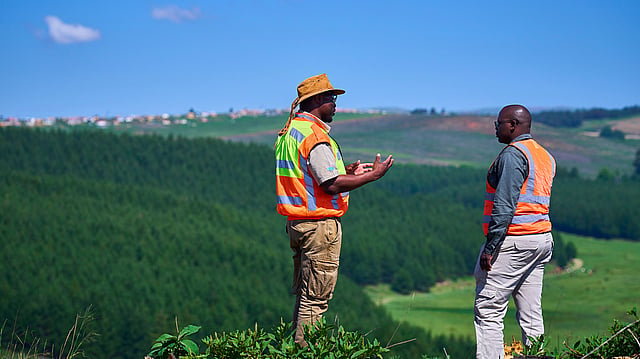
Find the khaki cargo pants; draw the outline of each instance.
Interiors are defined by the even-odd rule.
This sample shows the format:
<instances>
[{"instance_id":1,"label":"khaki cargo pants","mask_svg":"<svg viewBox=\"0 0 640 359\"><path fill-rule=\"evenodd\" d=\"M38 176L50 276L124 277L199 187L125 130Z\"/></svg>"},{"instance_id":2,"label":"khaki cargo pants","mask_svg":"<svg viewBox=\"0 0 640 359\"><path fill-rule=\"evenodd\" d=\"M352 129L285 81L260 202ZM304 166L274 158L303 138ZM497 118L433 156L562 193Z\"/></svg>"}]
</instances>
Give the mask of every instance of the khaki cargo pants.
<instances>
[{"instance_id":1,"label":"khaki cargo pants","mask_svg":"<svg viewBox=\"0 0 640 359\"><path fill-rule=\"evenodd\" d=\"M544 328L541 301L544 267L551 259L553 246L553 239L551 233L529 235L513 236L506 237L499 251L494 257L494 262L490 271L483 271L477 262L475 270L476 284L475 304L474 304L476 340L477 344L476 359L486 358L495 359L504 357L503 320L507 310L509 298L513 296L517 310L516 317L522 333L522 342L530 346L528 336L537 337L544 333Z\"/></svg>"},{"instance_id":2,"label":"khaki cargo pants","mask_svg":"<svg viewBox=\"0 0 640 359\"><path fill-rule=\"evenodd\" d=\"M304 325L309 326L322 318L322 314L327 310L329 301L332 297L337 280L342 234L340 218L325 218L316 220L291 220L287 222L286 228L290 238L290 246L294 253L293 258L294 267L292 293L296 295L296 300L293 315L293 325L296 331L294 340L302 346L307 345L304 339Z\"/></svg>"}]
</instances>

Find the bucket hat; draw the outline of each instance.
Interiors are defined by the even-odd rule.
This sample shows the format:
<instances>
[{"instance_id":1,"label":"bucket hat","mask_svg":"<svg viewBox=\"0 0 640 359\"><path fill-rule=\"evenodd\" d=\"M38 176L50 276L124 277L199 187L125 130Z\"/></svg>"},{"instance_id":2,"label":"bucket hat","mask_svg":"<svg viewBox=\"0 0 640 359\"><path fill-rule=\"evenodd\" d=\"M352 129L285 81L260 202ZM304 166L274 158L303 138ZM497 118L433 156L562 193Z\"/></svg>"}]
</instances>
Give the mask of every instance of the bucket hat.
<instances>
[{"instance_id":1,"label":"bucket hat","mask_svg":"<svg viewBox=\"0 0 640 359\"><path fill-rule=\"evenodd\" d=\"M284 134L287 130L293 117L295 108L303 101L315 95L326 92L331 92L337 95L341 95L345 93L346 90L334 88L330 82L326 74L322 73L308 78L302 81L297 88L297 97L292 103L288 120L284 128L280 130L279 135Z\"/></svg>"},{"instance_id":2,"label":"bucket hat","mask_svg":"<svg viewBox=\"0 0 640 359\"><path fill-rule=\"evenodd\" d=\"M326 74L322 72L322 74L310 77L301 82L298 86L297 89L298 96L294 102L300 103L306 99L315 95L325 92L331 92L338 95L344 94L346 90L338 89L334 88L330 82Z\"/></svg>"}]
</instances>

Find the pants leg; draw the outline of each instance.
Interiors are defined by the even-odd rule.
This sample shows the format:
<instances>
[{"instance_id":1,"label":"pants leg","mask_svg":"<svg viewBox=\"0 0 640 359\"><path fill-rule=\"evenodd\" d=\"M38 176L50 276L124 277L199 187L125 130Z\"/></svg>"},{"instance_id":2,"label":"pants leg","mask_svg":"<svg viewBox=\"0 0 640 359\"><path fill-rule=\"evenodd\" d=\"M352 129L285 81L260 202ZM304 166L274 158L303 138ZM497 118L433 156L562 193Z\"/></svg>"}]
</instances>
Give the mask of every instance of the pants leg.
<instances>
[{"instance_id":1,"label":"pants leg","mask_svg":"<svg viewBox=\"0 0 640 359\"><path fill-rule=\"evenodd\" d=\"M504 358L503 335L503 319L506 314L507 310L510 291L492 284L493 280L487 276L494 270L488 272L484 271L480 268L478 259L474 273L476 278L476 293L474 305L474 322L477 346L476 351L476 358L481 359L488 358L486 359ZM482 253L484 245L479 252Z\"/></svg>"},{"instance_id":2,"label":"pants leg","mask_svg":"<svg viewBox=\"0 0 640 359\"><path fill-rule=\"evenodd\" d=\"M529 337L537 337L544 334L544 324L543 320L541 299L542 293L544 268L546 263L550 261L552 256L553 240L551 233L545 233L532 238L523 238L523 240L528 240L532 242L528 247L535 251L533 264L522 280L518 288L514 291L513 296L517 310L516 317L522 333L522 342L529 347L531 344Z\"/></svg>"},{"instance_id":3,"label":"pants leg","mask_svg":"<svg viewBox=\"0 0 640 359\"><path fill-rule=\"evenodd\" d=\"M528 335L538 336L544 332L541 303L542 279L545 263L549 262L552 253L553 241L550 233L541 234L506 237L499 251L495 256L491 271L487 272L480 269L478 263L475 270L476 280L476 298L474 307L477 348L476 354L477 358L504 358L503 320L507 309L509 297L513 295L518 312L517 317L523 333L523 343L529 343L525 340Z\"/></svg>"},{"instance_id":4,"label":"pants leg","mask_svg":"<svg viewBox=\"0 0 640 359\"><path fill-rule=\"evenodd\" d=\"M290 244L293 251L294 271L292 292L296 295L296 301L293 320L295 329L295 341L302 346L306 346L304 339L304 326L313 324L322 318L322 314L327 310L329 301L332 297L337 280L342 233L340 221L337 217L318 220L302 220L288 221L287 228L290 238Z\"/></svg>"}]
</instances>

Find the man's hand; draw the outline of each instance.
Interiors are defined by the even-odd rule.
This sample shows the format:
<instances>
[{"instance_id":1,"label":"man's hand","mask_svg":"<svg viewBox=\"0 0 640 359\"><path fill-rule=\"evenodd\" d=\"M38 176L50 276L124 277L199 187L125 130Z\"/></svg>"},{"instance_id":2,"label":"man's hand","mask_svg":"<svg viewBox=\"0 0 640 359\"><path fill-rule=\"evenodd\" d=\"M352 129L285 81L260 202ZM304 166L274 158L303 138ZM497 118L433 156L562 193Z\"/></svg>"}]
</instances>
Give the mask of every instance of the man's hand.
<instances>
[{"instance_id":1,"label":"man's hand","mask_svg":"<svg viewBox=\"0 0 640 359\"><path fill-rule=\"evenodd\" d=\"M371 171L373 166L373 163L361 163L360 160L357 161L346 166L345 167L346 173L349 174L354 175L358 175Z\"/></svg>"},{"instance_id":2,"label":"man's hand","mask_svg":"<svg viewBox=\"0 0 640 359\"><path fill-rule=\"evenodd\" d=\"M393 161L392 155L389 155L385 161L381 162L380 163L381 155L378 153L374 162L371 170L376 176L376 180L380 178L385 175L388 170L390 169L393 164L394 159Z\"/></svg>"},{"instance_id":3,"label":"man's hand","mask_svg":"<svg viewBox=\"0 0 640 359\"><path fill-rule=\"evenodd\" d=\"M479 260L480 267L482 270L489 271L492 269L491 261L492 261L493 256L484 252L480 255L480 262Z\"/></svg>"},{"instance_id":4,"label":"man's hand","mask_svg":"<svg viewBox=\"0 0 640 359\"><path fill-rule=\"evenodd\" d=\"M380 154L376 154L376 160L372 163L366 163L363 164L358 161L344 167L347 173L326 181L320 185L320 186L324 192L330 195L334 195L340 193L348 192L370 182L375 181L383 177L393 164L393 159L391 155L384 161L380 161Z\"/></svg>"}]
</instances>

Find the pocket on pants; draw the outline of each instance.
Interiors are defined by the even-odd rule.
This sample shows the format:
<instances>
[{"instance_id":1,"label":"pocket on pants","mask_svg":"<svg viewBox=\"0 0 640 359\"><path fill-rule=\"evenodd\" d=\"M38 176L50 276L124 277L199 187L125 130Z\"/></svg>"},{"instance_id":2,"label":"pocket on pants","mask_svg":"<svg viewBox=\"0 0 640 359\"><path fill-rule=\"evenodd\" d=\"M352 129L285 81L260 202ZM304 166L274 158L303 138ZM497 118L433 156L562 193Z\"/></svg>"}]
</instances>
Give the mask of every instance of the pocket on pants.
<instances>
[{"instance_id":1,"label":"pocket on pants","mask_svg":"<svg viewBox=\"0 0 640 359\"><path fill-rule=\"evenodd\" d=\"M319 299L331 299L337 280L339 263L335 262L323 260L313 260L310 270L309 277L309 282L308 286L309 296Z\"/></svg>"},{"instance_id":2,"label":"pocket on pants","mask_svg":"<svg viewBox=\"0 0 640 359\"><path fill-rule=\"evenodd\" d=\"M485 283L480 284L482 285L477 285L476 288L476 299L480 298L486 300L490 300L496 297L496 292L497 292L496 288L492 286Z\"/></svg>"},{"instance_id":3,"label":"pocket on pants","mask_svg":"<svg viewBox=\"0 0 640 359\"><path fill-rule=\"evenodd\" d=\"M534 241L532 241L524 240L524 241L517 242L519 241L514 242L514 246L516 250L524 251L525 250L537 250L540 245L540 244Z\"/></svg>"}]
</instances>

